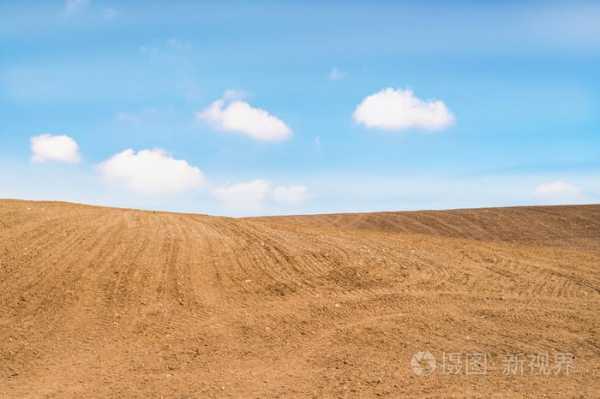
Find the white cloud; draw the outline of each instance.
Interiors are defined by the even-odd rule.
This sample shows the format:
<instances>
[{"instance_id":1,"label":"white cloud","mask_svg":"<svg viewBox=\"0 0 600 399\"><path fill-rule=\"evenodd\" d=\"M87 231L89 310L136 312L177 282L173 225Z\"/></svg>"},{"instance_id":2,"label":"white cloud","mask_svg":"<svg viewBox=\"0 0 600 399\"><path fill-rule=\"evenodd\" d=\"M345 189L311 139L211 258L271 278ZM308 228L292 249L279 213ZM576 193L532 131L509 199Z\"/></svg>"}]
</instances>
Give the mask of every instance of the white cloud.
<instances>
[{"instance_id":1,"label":"white cloud","mask_svg":"<svg viewBox=\"0 0 600 399\"><path fill-rule=\"evenodd\" d=\"M272 195L275 201L283 204L296 205L302 204L304 202L309 198L308 191L307 187L302 185L291 185L289 186L278 186L274 188Z\"/></svg>"},{"instance_id":2,"label":"white cloud","mask_svg":"<svg viewBox=\"0 0 600 399\"><path fill-rule=\"evenodd\" d=\"M127 112L120 112L116 114L116 120L121 123L138 126L142 124L143 119L141 115L139 113Z\"/></svg>"},{"instance_id":3,"label":"white cloud","mask_svg":"<svg viewBox=\"0 0 600 399\"><path fill-rule=\"evenodd\" d=\"M335 67L333 68L332 68L328 76L330 80L331 80L335 81L344 79L346 77L346 73L345 73L336 67Z\"/></svg>"},{"instance_id":4,"label":"white cloud","mask_svg":"<svg viewBox=\"0 0 600 399\"><path fill-rule=\"evenodd\" d=\"M69 15L73 15L81 12L87 8L91 3L91 0L66 0L64 4L64 9L66 14Z\"/></svg>"},{"instance_id":5,"label":"white cloud","mask_svg":"<svg viewBox=\"0 0 600 399\"><path fill-rule=\"evenodd\" d=\"M205 179L203 173L196 167L190 165L187 161L174 159L167 153L161 149L141 150L136 152L130 148L113 156L100 164L98 168L103 177L108 181L118 183L135 192L157 195L164 194L176 194L203 186Z\"/></svg>"},{"instance_id":6,"label":"white cloud","mask_svg":"<svg viewBox=\"0 0 600 399\"><path fill-rule=\"evenodd\" d=\"M524 19L524 25L530 29L526 34L531 38L539 38L553 46L565 46L578 48L593 47L597 48L600 43L600 24L597 23L600 19L600 5L596 2L583 3L575 2L567 2L563 4L550 4L545 7L536 7L530 12L521 14Z\"/></svg>"},{"instance_id":7,"label":"white cloud","mask_svg":"<svg viewBox=\"0 0 600 399\"><path fill-rule=\"evenodd\" d=\"M319 152L320 152L322 147L321 143L321 139L320 136L316 136L314 139L314 146L316 151Z\"/></svg>"},{"instance_id":8,"label":"white cloud","mask_svg":"<svg viewBox=\"0 0 600 399\"><path fill-rule=\"evenodd\" d=\"M263 207L271 189L271 184L267 181L258 179L253 181L245 182L217 188L213 192L214 196L227 208L239 211L259 211Z\"/></svg>"},{"instance_id":9,"label":"white cloud","mask_svg":"<svg viewBox=\"0 0 600 399\"><path fill-rule=\"evenodd\" d=\"M222 97L225 100L242 100L248 97L248 95L245 91L241 90L231 89L227 89L224 93Z\"/></svg>"},{"instance_id":10,"label":"white cloud","mask_svg":"<svg viewBox=\"0 0 600 399\"><path fill-rule=\"evenodd\" d=\"M364 99L357 107L353 115L355 121L367 127L393 131L408 129L441 130L453 124L455 119L443 102L439 100L425 101L420 99L410 90L399 90L387 88Z\"/></svg>"},{"instance_id":11,"label":"white cloud","mask_svg":"<svg viewBox=\"0 0 600 399\"><path fill-rule=\"evenodd\" d=\"M107 7L109 8L105 8L102 13L103 18L107 20L112 20L118 16L118 14L117 10L111 7Z\"/></svg>"},{"instance_id":12,"label":"white cloud","mask_svg":"<svg viewBox=\"0 0 600 399\"><path fill-rule=\"evenodd\" d=\"M171 110L167 109L147 108L136 111L132 111L118 112L115 116L116 121L123 124L138 127L144 125L149 125L151 124L155 126L171 115Z\"/></svg>"},{"instance_id":13,"label":"white cloud","mask_svg":"<svg viewBox=\"0 0 600 399\"><path fill-rule=\"evenodd\" d=\"M71 163L78 163L80 160L79 147L76 141L70 137L65 135L59 135L44 134L32 137L30 140L33 162L42 162L51 161Z\"/></svg>"},{"instance_id":14,"label":"white cloud","mask_svg":"<svg viewBox=\"0 0 600 399\"><path fill-rule=\"evenodd\" d=\"M543 200L558 201L566 201L579 200L583 199L583 195L581 189L577 186L566 181L560 180L556 180L538 185L535 190L535 193L537 197Z\"/></svg>"},{"instance_id":15,"label":"white cloud","mask_svg":"<svg viewBox=\"0 0 600 399\"><path fill-rule=\"evenodd\" d=\"M291 129L281 120L262 109L253 107L246 102L239 99L232 99L233 91L227 91L223 98L217 100L204 110L196 114L198 119L208 123L216 129L227 132L236 132L258 140L271 141L283 140L290 137L292 133ZM233 92L239 95L238 92Z\"/></svg>"},{"instance_id":16,"label":"white cloud","mask_svg":"<svg viewBox=\"0 0 600 399\"><path fill-rule=\"evenodd\" d=\"M180 59L186 55L193 47L191 43L187 41L174 38L170 38L165 40L148 44L141 45L138 49L141 54L150 58L151 59L161 60L168 59L166 60Z\"/></svg>"},{"instance_id":17,"label":"white cloud","mask_svg":"<svg viewBox=\"0 0 600 399\"><path fill-rule=\"evenodd\" d=\"M166 44L169 49L176 50L180 50L184 51L192 49L192 44L189 42L174 38L171 38L166 41Z\"/></svg>"},{"instance_id":18,"label":"white cloud","mask_svg":"<svg viewBox=\"0 0 600 399\"><path fill-rule=\"evenodd\" d=\"M289 207L295 207L300 205L309 199L308 188L302 185L276 186L266 180L259 179L251 181L238 183L227 186L219 187L213 190L213 195L227 208L231 210L243 212L257 212L262 210L269 205Z\"/></svg>"}]
</instances>

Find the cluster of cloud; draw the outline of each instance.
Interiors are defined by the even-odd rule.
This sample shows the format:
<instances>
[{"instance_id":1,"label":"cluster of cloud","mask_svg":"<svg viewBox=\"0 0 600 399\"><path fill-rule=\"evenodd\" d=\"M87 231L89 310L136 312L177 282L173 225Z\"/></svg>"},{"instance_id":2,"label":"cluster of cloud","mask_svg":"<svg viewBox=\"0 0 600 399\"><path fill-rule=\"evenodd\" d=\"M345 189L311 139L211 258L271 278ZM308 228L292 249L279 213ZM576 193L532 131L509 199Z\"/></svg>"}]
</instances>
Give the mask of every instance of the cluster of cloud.
<instances>
[{"instance_id":1,"label":"cluster of cloud","mask_svg":"<svg viewBox=\"0 0 600 399\"><path fill-rule=\"evenodd\" d=\"M381 129L388 131L398 131L410 129L418 129L430 131L438 131L452 126L455 122L455 118L443 101L439 100L426 101L419 98L410 90L386 88L363 99L354 111L353 118L355 122L369 128ZM224 95L196 114L197 119L208 124L217 130L224 132L235 132L257 140L266 141L279 141L287 139L292 135L292 131L285 122L265 110L254 107L242 99L246 94L232 90L227 90ZM329 74L329 80L342 80L346 74L334 67Z\"/></svg>"},{"instance_id":2,"label":"cluster of cloud","mask_svg":"<svg viewBox=\"0 0 600 399\"><path fill-rule=\"evenodd\" d=\"M415 96L411 90L400 90L388 88L364 98L354 111L353 117L356 122L370 128L375 128L390 131L397 131L409 129L440 130L448 127L455 123L455 118L444 103L440 100L424 101Z\"/></svg>"},{"instance_id":3,"label":"cluster of cloud","mask_svg":"<svg viewBox=\"0 0 600 399\"><path fill-rule=\"evenodd\" d=\"M204 173L198 168L181 159L177 159L163 149L146 149L140 150L126 149L98 164L95 168L105 181L134 192L152 196L173 195L195 190L208 185ZM408 129L441 130L452 125L456 119L441 100L426 101L416 97L412 91L387 88L365 98L355 109L353 117L356 122L367 127L393 131ZM291 136L292 131L285 123L265 110L252 106L243 100L247 95L241 91L227 90L224 95L195 116L222 131L239 133L257 140L270 141L282 140ZM239 212L259 212L269 206L284 206L288 209L301 206L311 197L305 185L276 185L262 178L228 185L208 187L208 191L227 209ZM74 139L66 135L45 133L31 138L31 158L34 163L52 162L77 163L81 161L79 145ZM555 180L540 184L532 190L537 200L556 203L565 203L581 201L585 198L580 187L563 180ZM119 120L138 124L138 119L126 114L120 114ZM320 151L320 136L315 139L315 147Z\"/></svg>"},{"instance_id":4,"label":"cluster of cloud","mask_svg":"<svg viewBox=\"0 0 600 399\"><path fill-rule=\"evenodd\" d=\"M264 179L258 179L226 185L211 186L200 169L184 160L175 158L162 149L145 149L141 150L125 149L95 166L100 176L108 183L148 197L160 197L176 195L203 188L227 210L237 214L250 214L279 209L299 209L313 196L305 185L278 185ZM80 162L81 156L78 143L72 138L66 135L54 135L45 133L31 138L31 159L33 163L59 162L72 164ZM540 202L554 204L583 203L588 198L580 186L565 180L550 180L537 185L528 185L534 189L530 193Z\"/></svg>"},{"instance_id":5,"label":"cluster of cloud","mask_svg":"<svg viewBox=\"0 0 600 399\"><path fill-rule=\"evenodd\" d=\"M248 136L254 139L265 141L280 141L289 138L292 134L292 130L280 119L265 110L254 107L239 98L239 93L232 91L227 91L223 97L215 101L202 111L196 114L198 119L207 123L217 130L225 132L233 132Z\"/></svg>"},{"instance_id":6,"label":"cluster of cloud","mask_svg":"<svg viewBox=\"0 0 600 399\"><path fill-rule=\"evenodd\" d=\"M287 206L298 206L305 202L309 197L308 191L307 187L302 185L275 186L267 180L258 179L253 181L243 182L217 188L213 190L213 194L227 209L246 212L254 212L262 210L269 202Z\"/></svg>"},{"instance_id":7,"label":"cluster of cloud","mask_svg":"<svg viewBox=\"0 0 600 399\"><path fill-rule=\"evenodd\" d=\"M98 164L95 169L107 183L122 187L132 192L150 196L166 196L179 194L201 188L207 185L207 180L204 174L198 167L191 165L185 160L177 159L162 149L147 149L136 151L132 149L126 149ZM278 206L295 207L302 205L309 197L308 188L302 185L275 185L266 180L258 179L251 181L217 187L210 189L211 194L226 208L238 212L248 212L259 211L269 204ZM77 142L69 136L61 135L42 134L31 138L32 163L49 162L78 163L81 158Z\"/></svg>"}]
</instances>

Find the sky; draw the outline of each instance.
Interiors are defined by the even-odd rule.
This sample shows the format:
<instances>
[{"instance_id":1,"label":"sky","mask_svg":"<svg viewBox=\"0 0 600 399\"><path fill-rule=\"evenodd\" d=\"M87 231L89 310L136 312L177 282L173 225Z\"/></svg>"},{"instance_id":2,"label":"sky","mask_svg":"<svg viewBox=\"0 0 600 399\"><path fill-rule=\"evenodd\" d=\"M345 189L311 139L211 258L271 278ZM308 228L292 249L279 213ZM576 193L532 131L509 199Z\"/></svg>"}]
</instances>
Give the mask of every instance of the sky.
<instances>
[{"instance_id":1,"label":"sky","mask_svg":"<svg viewBox=\"0 0 600 399\"><path fill-rule=\"evenodd\" d=\"M600 3L569 1L411 1L236 2L76 0L58 1L5 1L0 2L0 198L73 201L94 204L234 216L461 208L517 205L599 203L600 195Z\"/></svg>"}]
</instances>

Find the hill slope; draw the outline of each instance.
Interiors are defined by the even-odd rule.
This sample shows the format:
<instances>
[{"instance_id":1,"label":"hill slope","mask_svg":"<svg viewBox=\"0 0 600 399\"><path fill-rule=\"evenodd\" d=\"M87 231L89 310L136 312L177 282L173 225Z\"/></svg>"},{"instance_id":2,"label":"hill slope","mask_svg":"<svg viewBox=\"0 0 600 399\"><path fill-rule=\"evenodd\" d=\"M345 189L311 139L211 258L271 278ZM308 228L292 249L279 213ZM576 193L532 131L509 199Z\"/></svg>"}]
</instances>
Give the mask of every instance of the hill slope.
<instances>
[{"instance_id":1,"label":"hill slope","mask_svg":"<svg viewBox=\"0 0 600 399\"><path fill-rule=\"evenodd\" d=\"M282 217L239 219L95 207L72 204L0 200L0 397L88 397L375 397L455 396L488 397L592 397L600 391L600 206L545 207ZM429 376L417 375L411 365L413 353L431 351L438 368ZM548 354L551 376L530 366ZM486 364L470 364L478 354L485 354ZM512 374L511 359L524 368ZM574 355L574 362L564 362L565 354Z\"/></svg>"}]
</instances>

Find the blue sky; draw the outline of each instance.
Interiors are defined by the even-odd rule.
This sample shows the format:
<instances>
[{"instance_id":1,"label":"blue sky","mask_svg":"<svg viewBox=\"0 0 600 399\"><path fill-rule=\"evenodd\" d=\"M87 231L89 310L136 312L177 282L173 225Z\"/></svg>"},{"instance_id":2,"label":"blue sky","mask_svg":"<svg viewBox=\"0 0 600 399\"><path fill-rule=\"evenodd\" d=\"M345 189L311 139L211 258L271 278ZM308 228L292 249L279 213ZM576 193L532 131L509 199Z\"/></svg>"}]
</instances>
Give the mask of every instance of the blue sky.
<instances>
[{"instance_id":1,"label":"blue sky","mask_svg":"<svg viewBox=\"0 0 600 399\"><path fill-rule=\"evenodd\" d=\"M394 2L341 1L337 2L185 2L72 0L68 1L3 1L0 6L0 198L55 199L107 205L231 215L365 211L600 202L600 4L592 2L476 2L472 1Z\"/></svg>"}]
</instances>

